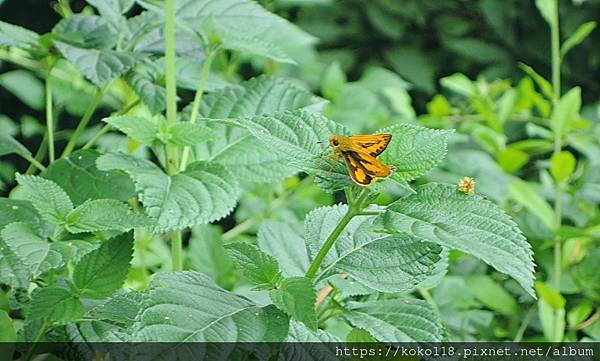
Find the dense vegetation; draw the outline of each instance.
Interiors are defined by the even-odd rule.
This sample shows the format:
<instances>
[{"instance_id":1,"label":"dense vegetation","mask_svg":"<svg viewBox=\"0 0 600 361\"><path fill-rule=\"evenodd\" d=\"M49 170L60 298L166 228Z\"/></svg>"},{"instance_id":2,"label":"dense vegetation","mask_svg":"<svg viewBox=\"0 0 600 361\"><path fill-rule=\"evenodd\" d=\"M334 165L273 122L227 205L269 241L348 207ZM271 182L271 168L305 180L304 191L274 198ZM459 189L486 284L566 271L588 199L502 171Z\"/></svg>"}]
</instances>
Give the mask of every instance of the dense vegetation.
<instances>
[{"instance_id":1,"label":"dense vegetation","mask_svg":"<svg viewBox=\"0 0 600 361\"><path fill-rule=\"evenodd\" d=\"M425 341L498 340L559 341L600 340L600 247L600 114L598 109L600 56L593 44L599 3L550 0L411 1L247 0L104 0L35 2L42 11L56 17L55 24L28 23L30 10L17 1L0 0L0 184L5 197L0 200L0 341ZM343 163L329 158L328 136L390 132L393 140L379 159L397 169L390 177L366 188L353 184ZM466 176L476 180L475 195L457 186ZM20 350L27 359L41 350Z\"/></svg>"}]
</instances>

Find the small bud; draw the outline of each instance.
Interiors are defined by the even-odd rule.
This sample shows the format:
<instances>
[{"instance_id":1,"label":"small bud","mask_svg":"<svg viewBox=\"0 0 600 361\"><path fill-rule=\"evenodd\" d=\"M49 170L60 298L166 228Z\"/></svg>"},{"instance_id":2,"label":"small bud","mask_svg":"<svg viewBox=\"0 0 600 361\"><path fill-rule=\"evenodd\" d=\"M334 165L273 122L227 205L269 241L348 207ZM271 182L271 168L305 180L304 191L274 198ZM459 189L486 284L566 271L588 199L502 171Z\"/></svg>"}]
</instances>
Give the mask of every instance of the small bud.
<instances>
[{"instance_id":1,"label":"small bud","mask_svg":"<svg viewBox=\"0 0 600 361\"><path fill-rule=\"evenodd\" d=\"M470 195L474 194L475 193L475 189L476 183L474 179L470 177L464 177L459 181L458 186L459 191L465 194Z\"/></svg>"}]
</instances>

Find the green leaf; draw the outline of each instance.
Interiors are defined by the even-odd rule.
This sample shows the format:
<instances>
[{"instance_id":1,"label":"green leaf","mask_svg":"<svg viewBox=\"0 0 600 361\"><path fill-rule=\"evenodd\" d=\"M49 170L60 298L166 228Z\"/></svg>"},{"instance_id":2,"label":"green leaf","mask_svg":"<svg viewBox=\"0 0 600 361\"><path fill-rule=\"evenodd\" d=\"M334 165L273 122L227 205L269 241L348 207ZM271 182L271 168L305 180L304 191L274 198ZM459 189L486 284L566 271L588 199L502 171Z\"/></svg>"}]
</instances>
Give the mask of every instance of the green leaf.
<instances>
[{"instance_id":1,"label":"green leaf","mask_svg":"<svg viewBox=\"0 0 600 361\"><path fill-rule=\"evenodd\" d=\"M443 333L441 321L429 304L424 301L410 298L402 298L376 301L360 302L351 302L348 306L349 310L342 315L354 326L361 328L367 331L376 339L381 342L441 342L443 338Z\"/></svg>"},{"instance_id":2,"label":"green leaf","mask_svg":"<svg viewBox=\"0 0 600 361\"><path fill-rule=\"evenodd\" d=\"M279 265L273 257L263 252L257 247L247 243L238 242L229 244L225 246L236 267L248 280L262 288L263 287L273 288L277 285L281 278L280 274Z\"/></svg>"},{"instance_id":3,"label":"green leaf","mask_svg":"<svg viewBox=\"0 0 600 361\"><path fill-rule=\"evenodd\" d=\"M477 90L475 84L465 75L461 73L456 73L449 76L440 79L440 84L445 88L457 94L468 98L476 94Z\"/></svg>"},{"instance_id":4,"label":"green leaf","mask_svg":"<svg viewBox=\"0 0 600 361\"><path fill-rule=\"evenodd\" d=\"M566 300L559 292L543 282L535 282L535 289L541 300L544 300L546 304L552 308L552 309L557 310L564 309L566 304Z\"/></svg>"},{"instance_id":5,"label":"green leaf","mask_svg":"<svg viewBox=\"0 0 600 361\"><path fill-rule=\"evenodd\" d=\"M101 154L94 150L80 150L65 158L57 160L51 164L43 174L44 177L53 181L63 188L73 202L77 205L81 204L88 200L95 199L114 199L126 201L135 196L135 191L133 183L127 175L113 172L107 172L98 170L96 166L96 160Z\"/></svg>"},{"instance_id":6,"label":"green leaf","mask_svg":"<svg viewBox=\"0 0 600 361\"><path fill-rule=\"evenodd\" d=\"M545 20L550 26L558 17L557 10L554 5L557 0L536 0L535 3L540 13Z\"/></svg>"},{"instance_id":7,"label":"green leaf","mask_svg":"<svg viewBox=\"0 0 600 361\"><path fill-rule=\"evenodd\" d=\"M126 116L115 116L102 119L105 122L122 132L126 134L131 138L145 145L153 145L154 142L158 140L159 124L158 120L155 118L125 115Z\"/></svg>"},{"instance_id":8,"label":"green leaf","mask_svg":"<svg viewBox=\"0 0 600 361\"><path fill-rule=\"evenodd\" d=\"M392 174L391 178L403 184L425 174L436 166L446 156L448 139L452 132L447 130L435 130L407 124L402 124L389 129L389 131L392 135L392 139L385 151L381 154L380 158L384 163L396 166L396 171ZM381 131L386 132L388 128Z\"/></svg>"},{"instance_id":9,"label":"green leaf","mask_svg":"<svg viewBox=\"0 0 600 361\"><path fill-rule=\"evenodd\" d=\"M116 294L108 299L105 303L94 308L89 311L89 316L97 320L104 320L125 327L131 326L135 321L135 319L140 310L143 297L143 292L130 291Z\"/></svg>"},{"instance_id":10,"label":"green leaf","mask_svg":"<svg viewBox=\"0 0 600 361\"><path fill-rule=\"evenodd\" d=\"M347 82L347 78L340 65L339 62L335 61L328 66L325 70L325 72L321 81L321 93L328 99L335 99L340 93L342 89Z\"/></svg>"},{"instance_id":11,"label":"green leaf","mask_svg":"<svg viewBox=\"0 0 600 361\"><path fill-rule=\"evenodd\" d=\"M109 153L98 158L97 165L100 170L123 170L129 174L133 180L140 200L144 205L148 216L156 222L153 230L157 233L163 233L177 229L181 229L198 224L207 223L217 220L229 214L237 202L238 186L227 170L222 165L203 162L195 162L188 165L186 171L170 176L166 175L154 163L121 153Z\"/></svg>"},{"instance_id":12,"label":"green leaf","mask_svg":"<svg viewBox=\"0 0 600 361\"><path fill-rule=\"evenodd\" d=\"M491 309L507 315L516 315L518 311L518 307L516 301L509 293L490 277L485 275L469 276L466 281L466 284L470 292L481 302L486 306ZM538 295L540 291L536 288Z\"/></svg>"},{"instance_id":13,"label":"green leaf","mask_svg":"<svg viewBox=\"0 0 600 361\"><path fill-rule=\"evenodd\" d=\"M434 92L435 88L434 80L435 68L429 57L424 54L422 50L412 47L398 47L391 49L385 53L385 58L391 65L394 70L418 88L428 93Z\"/></svg>"},{"instance_id":14,"label":"green leaf","mask_svg":"<svg viewBox=\"0 0 600 361\"><path fill-rule=\"evenodd\" d=\"M192 342L240 342L281 341L286 335L269 329L282 321L287 322L286 317L271 308L261 308L249 300L233 293L228 292L219 287L205 275L195 272L157 273L152 280L144 297L142 310L138 316L132 335L131 341ZM276 330L288 330L276 326Z\"/></svg>"},{"instance_id":15,"label":"green leaf","mask_svg":"<svg viewBox=\"0 0 600 361\"><path fill-rule=\"evenodd\" d=\"M574 87L562 96L552 114L550 121L550 127L555 133L555 138L562 139L569 127L570 123L578 119L581 106L581 87Z\"/></svg>"},{"instance_id":16,"label":"green leaf","mask_svg":"<svg viewBox=\"0 0 600 361\"><path fill-rule=\"evenodd\" d=\"M521 69L525 71L537 84L540 88L542 92L547 98L552 99L553 97L553 90L552 86L549 81L536 72L533 68L525 64L521 63L519 64Z\"/></svg>"},{"instance_id":17,"label":"green leaf","mask_svg":"<svg viewBox=\"0 0 600 361\"><path fill-rule=\"evenodd\" d=\"M68 213L73 209L73 205L67 194L55 183L49 180L36 176L16 174L17 181L21 187L16 198L29 201L42 217L49 222L57 224L62 224L65 220Z\"/></svg>"},{"instance_id":18,"label":"green leaf","mask_svg":"<svg viewBox=\"0 0 600 361\"><path fill-rule=\"evenodd\" d=\"M29 71L23 70L12 70L4 73L0 75L0 85L16 96L21 101L29 107L35 110L41 111L45 107L44 92L44 85L34 74Z\"/></svg>"},{"instance_id":19,"label":"green leaf","mask_svg":"<svg viewBox=\"0 0 600 361\"><path fill-rule=\"evenodd\" d=\"M32 297L27 318L30 320L43 319L47 320L48 322L64 324L78 320L84 315L85 311L84 307L80 300L66 289L50 286L51 287L38 288L32 293Z\"/></svg>"},{"instance_id":20,"label":"green leaf","mask_svg":"<svg viewBox=\"0 0 600 361\"><path fill-rule=\"evenodd\" d=\"M516 202L527 209L527 210L533 214L547 227L552 230L557 228L556 219L552 208L545 199L541 197L533 187L527 182L518 179L514 179L509 183L509 187L508 189L510 197Z\"/></svg>"},{"instance_id":21,"label":"green leaf","mask_svg":"<svg viewBox=\"0 0 600 361\"><path fill-rule=\"evenodd\" d=\"M65 228L71 233L94 232L110 230L127 231L135 227L140 227L148 225L148 219L142 215L134 213L129 206L122 202L117 200L105 199L87 201L74 209L67 215L67 220Z\"/></svg>"},{"instance_id":22,"label":"green leaf","mask_svg":"<svg viewBox=\"0 0 600 361\"><path fill-rule=\"evenodd\" d=\"M196 123L184 122L177 122L177 123L170 125L168 129L169 136L168 143L180 146L193 146L207 141L213 138L212 130L208 127Z\"/></svg>"},{"instance_id":23,"label":"green leaf","mask_svg":"<svg viewBox=\"0 0 600 361\"><path fill-rule=\"evenodd\" d=\"M122 13L123 14L126 13L134 4L135 0L85 0L90 4L95 7L101 15L109 20L114 23L118 23Z\"/></svg>"},{"instance_id":24,"label":"green leaf","mask_svg":"<svg viewBox=\"0 0 600 361\"><path fill-rule=\"evenodd\" d=\"M432 275L436 267L436 263L441 260L440 254L442 250L440 246L405 235L389 235L373 232L373 224L374 216L363 216L352 219L326 256L317 279L322 279L333 273L346 273L361 283L371 288L384 292L408 292L414 290L419 284ZM320 207L308 214L305 220L305 238L310 259L313 260L327 238L347 211L347 206Z\"/></svg>"},{"instance_id":25,"label":"green leaf","mask_svg":"<svg viewBox=\"0 0 600 361\"><path fill-rule=\"evenodd\" d=\"M233 262L223 245L221 227L213 225L200 225L192 228L189 244L189 250L188 255L190 262L191 269L201 272L211 277L217 284L226 289L231 289L235 282L235 271Z\"/></svg>"},{"instance_id":26,"label":"green leaf","mask_svg":"<svg viewBox=\"0 0 600 361\"><path fill-rule=\"evenodd\" d=\"M156 84L149 76L134 72L132 74L126 77L126 81L139 96L141 100L148 108L152 114L160 114L166 107L166 91L164 87Z\"/></svg>"},{"instance_id":27,"label":"green leaf","mask_svg":"<svg viewBox=\"0 0 600 361\"><path fill-rule=\"evenodd\" d=\"M272 114L283 111L312 107L319 107L324 101L309 92L284 79L262 76L242 83L241 86L229 87L204 96L200 111L202 117L214 119L243 118L266 114ZM289 165L285 156L264 146L263 142L251 135L247 130L237 127L209 122L208 126L213 129L214 140L196 147L200 159L219 163L223 165L233 173L236 179L247 181L272 182L284 179L294 173L295 169Z\"/></svg>"},{"instance_id":28,"label":"green leaf","mask_svg":"<svg viewBox=\"0 0 600 361\"><path fill-rule=\"evenodd\" d=\"M515 173L521 169L525 165L526 165L530 158L528 154L522 151L515 148L511 145L496 153L496 157L499 165L505 172L510 173Z\"/></svg>"},{"instance_id":29,"label":"green leaf","mask_svg":"<svg viewBox=\"0 0 600 361\"><path fill-rule=\"evenodd\" d=\"M11 136L7 134L2 133L0 136L0 156L11 154L30 154L29 150L23 145Z\"/></svg>"},{"instance_id":30,"label":"green leaf","mask_svg":"<svg viewBox=\"0 0 600 361\"><path fill-rule=\"evenodd\" d=\"M582 43L596 27L597 25L595 21L590 21L580 25L575 31L562 45L560 51L561 57L563 57L573 48L578 45Z\"/></svg>"},{"instance_id":31,"label":"green leaf","mask_svg":"<svg viewBox=\"0 0 600 361\"><path fill-rule=\"evenodd\" d=\"M32 47L36 46L38 42L39 38L38 34L22 27L7 23L3 21L0 21L0 46L14 46L23 48Z\"/></svg>"},{"instance_id":32,"label":"green leaf","mask_svg":"<svg viewBox=\"0 0 600 361\"><path fill-rule=\"evenodd\" d=\"M309 329L305 324L293 320L290 322L289 335L286 341L290 343L299 342L305 343L299 350L304 350L308 353L310 353L316 349L318 350L316 360L322 359L324 355L322 351L327 348L327 344L329 344L342 341L338 337L321 329L313 330ZM335 350L331 351L331 357L335 357ZM304 346L310 346L305 348ZM328 360L330 358L324 358Z\"/></svg>"},{"instance_id":33,"label":"green leaf","mask_svg":"<svg viewBox=\"0 0 600 361\"><path fill-rule=\"evenodd\" d=\"M133 249L133 232L130 231L103 242L100 247L86 254L75 266L73 272L73 281L78 290L80 295L85 298L101 299L108 296L121 287L127 276L132 257Z\"/></svg>"},{"instance_id":34,"label":"green leaf","mask_svg":"<svg viewBox=\"0 0 600 361\"><path fill-rule=\"evenodd\" d=\"M346 342L353 343L359 343L363 342L376 343L377 341L373 338L369 332L363 329L359 328L355 328L350 331L346 337Z\"/></svg>"},{"instance_id":35,"label":"green leaf","mask_svg":"<svg viewBox=\"0 0 600 361\"><path fill-rule=\"evenodd\" d=\"M107 49L111 48L117 43L119 36L117 29L103 18L95 15L74 14L64 18L53 28L52 32L56 35L58 39L79 47L93 49Z\"/></svg>"},{"instance_id":36,"label":"green leaf","mask_svg":"<svg viewBox=\"0 0 600 361\"><path fill-rule=\"evenodd\" d=\"M51 269L58 268L64 264L63 258L59 252L29 224L18 222L7 225L0 233L4 242L12 251L21 262L27 266L33 277L37 277Z\"/></svg>"},{"instance_id":37,"label":"green leaf","mask_svg":"<svg viewBox=\"0 0 600 361\"><path fill-rule=\"evenodd\" d=\"M19 200L4 198L0 198L0 230L10 223L17 222L26 222L36 224L39 222L39 217L35 210L29 202Z\"/></svg>"},{"instance_id":38,"label":"green leaf","mask_svg":"<svg viewBox=\"0 0 600 361\"><path fill-rule=\"evenodd\" d=\"M302 235L302 231L301 227L297 227L293 224L268 220L262 222L258 232L258 243L261 249L275 258L281 266L282 274L287 277L304 275L308 269L309 263L306 249Z\"/></svg>"},{"instance_id":39,"label":"green leaf","mask_svg":"<svg viewBox=\"0 0 600 361\"><path fill-rule=\"evenodd\" d=\"M211 139L212 135L211 129L203 125L187 122L179 122L169 125L163 122L159 122L156 118L152 118L126 115L127 116L116 116L102 119L106 122L140 143L151 146L158 143L167 144L173 144L179 146L185 146L194 145Z\"/></svg>"},{"instance_id":40,"label":"green leaf","mask_svg":"<svg viewBox=\"0 0 600 361\"><path fill-rule=\"evenodd\" d=\"M454 186L432 183L416 188L416 194L404 198L389 206L387 211L375 221L376 226L390 232L404 232L410 235L476 256L498 270L511 276L530 294L535 297L533 290L534 268L531 247L514 222L496 205L478 195L466 195L458 191Z\"/></svg>"},{"instance_id":41,"label":"green leaf","mask_svg":"<svg viewBox=\"0 0 600 361\"><path fill-rule=\"evenodd\" d=\"M562 151L559 153L557 153L552 156L551 161L550 171L556 182L561 183L566 182L570 178L574 171L576 166L576 160L572 153L568 151Z\"/></svg>"},{"instance_id":42,"label":"green leaf","mask_svg":"<svg viewBox=\"0 0 600 361\"><path fill-rule=\"evenodd\" d=\"M89 80L97 86L103 86L113 79L123 75L133 68L137 61L136 57L132 53L118 52L107 49L98 50L96 49L86 49L73 46L66 43L56 41L55 45L65 57L68 60Z\"/></svg>"},{"instance_id":43,"label":"green leaf","mask_svg":"<svg viewBox=\"0 0 600 361\"><path fill-rule=\"evenodd\" d=\"M548 341L555 342L560 342L563 340L565 328L565 310L563 309L556 310L549 306L544 299L538 299L538 312L544 336Z\"/></svg>"},{"instance_id":44,"label":"green leaf","mask_svg":"<svg viewBox=\"0 0 600 361\"><path fill-rule=\"evenodd\" d=\"M274 304L281 310L292 317L302 322L312 330L317 330L317 317L315 308L316 296L316 292L312 280L305 277L284 278L278 285L276 289L270 291L270 296Z\"/></svg>"},{"instance_id":45,"label":"green leaf","mask_svg":"<svg viewBox=\"0 0 600 361\"><path fill-rule=\"evenodd\" d=\"M26 290L30 283L31 275L27 265L19 258L5 242L1 236L0 238L0 283L8 285L15 289L24 289Z\"/></svg>"},{"instance_id":46,"label":"green leaf","mask_svg":"<svg viewBox=\"0 0 600 361\"><path fill-rule=\"evenodd\" d=\"M0 356L8 359L12 358L12 353L3 353L4 349L2 345L4 343L15 342L17 341L17 337L12 320L9 316L4 310L0 310Z\"/></svg>"}]
</instances>

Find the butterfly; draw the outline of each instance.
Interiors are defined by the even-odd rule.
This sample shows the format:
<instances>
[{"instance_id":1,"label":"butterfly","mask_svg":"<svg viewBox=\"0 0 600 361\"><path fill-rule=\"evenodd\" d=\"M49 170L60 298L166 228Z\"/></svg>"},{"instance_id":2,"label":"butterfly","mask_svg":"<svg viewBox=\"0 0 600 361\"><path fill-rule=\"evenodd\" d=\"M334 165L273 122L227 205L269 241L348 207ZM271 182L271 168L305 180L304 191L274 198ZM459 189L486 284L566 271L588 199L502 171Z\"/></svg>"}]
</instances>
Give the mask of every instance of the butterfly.
<instances>
[{"instance_id":1,"label":"butterfly","mask_svg":"<svg viewBox=\"0 0 600 361\"><path fill-rule=\"evenodd\" d=\"M328 138L329 146L333 148L333 157L337 158L341 156L344 160L347 169L353 181L361 186L367 186L379 179L387 177L395 171L395 167L387 165L376 159L386 148L391 141L392 135L388 133L368 135L354 135L350 136L332 135Z\"/></svg>"}]
</instances>

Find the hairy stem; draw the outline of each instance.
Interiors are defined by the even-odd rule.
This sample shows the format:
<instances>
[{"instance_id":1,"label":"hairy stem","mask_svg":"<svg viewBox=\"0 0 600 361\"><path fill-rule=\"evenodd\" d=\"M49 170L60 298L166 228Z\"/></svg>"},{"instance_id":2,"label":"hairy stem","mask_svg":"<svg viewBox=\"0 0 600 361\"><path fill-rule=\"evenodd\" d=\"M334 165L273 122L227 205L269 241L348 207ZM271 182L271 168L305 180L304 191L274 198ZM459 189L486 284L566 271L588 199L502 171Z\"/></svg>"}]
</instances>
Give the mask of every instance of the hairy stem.
<instances>
[{"instance_id":1,"label":"hairy stem","mask_svg":"<svg viewBox=\"0 0 600 361\"><path fill-rule=\"evenodd\" d=\"M216 52L215 50L209 49L206 54L200 77L199 84L193 101L191 114L189 122L193 124L196 122L199 112L201 104L203 94L206 86L206 82L210 73L210 68ZM186 169L189 157L190 147L185 145L183 152L180 164L180 171L184 171Z\"/></svg>"},{"instance_id":2,"label":"hairy stem","mask_svg":"<svg viewBox=\"0 0 600 361\"><path fill-rule=\"evenodd\" d=\"M60 158L66 157L71 154L75 147L79 138L89 123L92 117L105 94L108 88L108 85L101 89L97 89L96 94L92 102L81 119L78 125L66 146Z\"/></svg>"},{"instance_id":3,"label":"hairy stem","mask_svg":"<svg viewBox=\"0 0 600 361\"><path fill-rule=\"evenodd\" d=\"M52 93L51 68L47 72L45 83L45 101L46 121L48 145L49 162L51 163L55 161L54 134L53 104Z\"/></svg>"}]
</instances>

